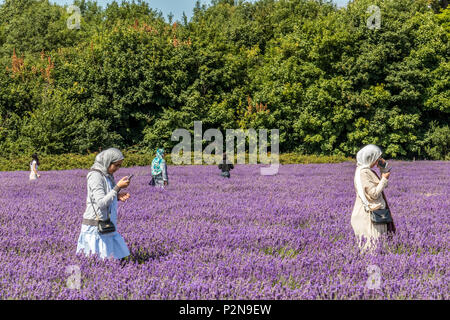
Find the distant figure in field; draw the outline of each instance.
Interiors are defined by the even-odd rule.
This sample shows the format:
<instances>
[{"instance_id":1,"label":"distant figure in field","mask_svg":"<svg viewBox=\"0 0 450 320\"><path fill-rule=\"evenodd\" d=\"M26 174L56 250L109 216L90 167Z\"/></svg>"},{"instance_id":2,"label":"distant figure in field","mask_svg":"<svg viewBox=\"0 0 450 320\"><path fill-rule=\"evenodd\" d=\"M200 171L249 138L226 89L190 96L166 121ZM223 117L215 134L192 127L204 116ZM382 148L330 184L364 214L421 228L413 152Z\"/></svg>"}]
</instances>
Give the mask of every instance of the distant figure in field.
<instances>
[{"instance_id":1,"label":"distant figure in field","mask_svg":"<svg viewBox=\"0 0 450 320\"><path fill-rule=\"evenodd\" d=\"M168 185L168 180L167 167L166 163L164 159L165 155L164 149L161 148L156 151L156 155L152 162L152 166L151 170L152 180L150 184L164 189L164 187Z\"/></svg>"},{"instance_id":2,"label":"distant figure in field","mask_svg":"<svg viewBox=\"0 0 450 320\"><path fill-rule=\"evenodd\" d=\"M76 253L84 252L85 255L94 254L98 255L102 258L108 258L123 259L131 254L123 238L117 231L117 218L118 200L124 202L130 197L129 193L119 191L128 187L130 182L127 177L123 177L116 185L113 174L121 167L124 157L120 150L114 148L110 148L98 154L92 167L87 176L87 207L84 213L82 225L77 247ZM115 231L108 233L101 234L98 229L99 220L106 221L109 219L114 225Z\"/></svg>"},{"instance_id":3,"label":"distant figure in field","mask_svg":"<svg viewBox=\"0 0 450 320\"><path fill-rule=\"evenodd\" d=\"M230 178L230 170L234 169L234 165L232 164L227 164L226 161L226 153L224 153L223 156L223 162L217 166L222 171L221 174L222 177Z\"/></svg>"},{"instance_id":4,"label":"distant figure in field","mask_svg":"<svg viewBox=\"0 0 450 320\"><path fill-rule=\"evenodd\" d=\"M32 160L30 163L30 172L31 170L29 177L30 180L35 180L39 178L40 178L40 176L37 171L39 164L40 164L39 161L38 157L36 153L35 152L32 156Z\"/></svg>"},{"instance_id":5,"label":"distant figure in field","mask_svg":"<svg viewBox=\"0 0 450 320\"><path fill-rule=\"evenodd\" d=\"M371 219L371 211L383 209L389 209L389 207L383 191L387 186L390 175L386 166L386 161L381 158L382 152L380 148L374 145L367 145L357 153L357 167L354 179L354 184L357 194L351 218L351 224L358 239L360 248L364 250L373 247L377 239L383 234L390 232L395 232L395 227L393 222L389 223L374 223ZM375 166L379 166L383 178L379 178L375 171L371 170ZM363 247L361 242L363 236L367 241Z\"/></svg>"}]
</instances>

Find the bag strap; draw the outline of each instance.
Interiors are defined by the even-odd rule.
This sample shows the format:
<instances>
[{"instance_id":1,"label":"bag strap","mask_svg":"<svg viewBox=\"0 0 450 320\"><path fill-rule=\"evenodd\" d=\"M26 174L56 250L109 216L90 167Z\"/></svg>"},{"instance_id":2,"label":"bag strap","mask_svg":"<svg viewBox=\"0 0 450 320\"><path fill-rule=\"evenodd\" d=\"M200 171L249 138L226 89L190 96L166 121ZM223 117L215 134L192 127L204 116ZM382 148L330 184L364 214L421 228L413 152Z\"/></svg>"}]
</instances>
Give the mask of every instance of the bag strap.
<instances>
[{"instance_id":1,"label":"bag strap","mask_svg":"<svg viewBox=\"0 0 450 320\"><path fill-rule=\"evenodd\" d=\"M371 211L367 203L364 202L364 201L359 194L358 190L357 193L356 191L357 195L361 201L361 204L362 202L364 208L367 213L370 213ZM363 191L364 193L364 190Z\"/></svg>"},{"instance_id":2,"label":"bag strap","mask_svg":"<svg viewBox=\"0 0 450 320\"><path fill-rule=\"evenodd\" d=\"M366 212L369 212L367 213L371 212L370 208L369 208L368 204L364 203L364 202L361 198L357 192L359 198L360 198L361 201Z\"/></svg>"},{"instance_id":3,"label":"bag strap","mask_svg":"<svg viewBox=\"0 0 450 320\"><path fill-rule=\"evenodd\" d=\"M88 186L90 193L89 197L90 197L91 204L94 210L95 214L97 218L97 221L101 221L100 220L99 216L93 204L94 202L91 195L92 195L92 189ZM104 178L104 175L100 170L96 169L91 169L90 172L97 171L95 172L99 172ZM108 219L110 219L110 209L108 206Z\"/></svg>"},{"instance_id":4,"label":"bag strap","mask_svg":"<svg viewBox=\"0 0 450 320\"><path fill-rule=\"evenodd\" d=\"M361 185L361 189L365 192L363 187L362 189L361 173L362 168L358 168L356 169L355 178L356 192L358 197L363 205L365 212L370 213L371 211L368 205L369 205L368 200L366 199L364 200L361 196L358 189L358 180ZM356 176L356 173L360 174L359 175L359 177Z\"/></svg>"},{"instance_id":5,"label":"bag strap","mask_svg":"<svg viewBox=\"0 0 450 320\"><path fill-rule=\"evenodd\" d=\"M382 193L383 198L385 202L386 208L390 210L390 208L388 202L384 193L384 190Z\"/></svg>"}]
</instances>

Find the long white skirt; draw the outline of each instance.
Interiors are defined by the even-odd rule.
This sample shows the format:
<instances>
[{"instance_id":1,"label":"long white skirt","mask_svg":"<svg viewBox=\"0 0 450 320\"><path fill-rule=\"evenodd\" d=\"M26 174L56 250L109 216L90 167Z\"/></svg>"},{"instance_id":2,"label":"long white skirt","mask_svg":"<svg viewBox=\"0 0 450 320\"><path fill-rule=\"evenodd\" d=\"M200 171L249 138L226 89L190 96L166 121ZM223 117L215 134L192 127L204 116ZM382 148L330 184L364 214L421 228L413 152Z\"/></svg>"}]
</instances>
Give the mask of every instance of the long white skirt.
<instances>
[{"instance_id":1,"label":"long white skirt","mask_svg":"<svg viewBox=\"0 0 450 320\"><path fill-rule=\"evenodd\" d=\"M108 234L99 234L97 226L92 226L82 225L80 234L78 240L77 249L77 253L84 252L85 255L96 254L102 258L111 258L119 259L129 256L130 252L122 236L117 232L117 210L112 210L110 219L116 227L116 231Z\"/></svg>"},{"instance_id":2,"label":"long white skirt","mask_svg":"<svg viewBox=\"0 0 450 320\"><path fill-rule=\"evenodd\" d=\"M112 258L119 259L129 256L130 252L122 236L117 231L106 234L99 234L97 226L92 226L82 225L81 231L78 240L77 249L76 253L84 253L85 255L94 254L98 254L102 258Z\"/></svg>"}]
</instances>

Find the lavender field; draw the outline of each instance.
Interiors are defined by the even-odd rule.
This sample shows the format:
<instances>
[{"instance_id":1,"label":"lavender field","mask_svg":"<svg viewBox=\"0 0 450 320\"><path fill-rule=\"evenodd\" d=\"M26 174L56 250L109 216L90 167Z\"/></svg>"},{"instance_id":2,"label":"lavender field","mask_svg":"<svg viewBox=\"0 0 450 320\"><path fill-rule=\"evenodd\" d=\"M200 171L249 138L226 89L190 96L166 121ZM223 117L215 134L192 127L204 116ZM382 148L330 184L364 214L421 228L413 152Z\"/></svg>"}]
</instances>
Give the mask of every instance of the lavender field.
<instances>
[{"instance_id":1,"label":"lavender field","mask_svg":"<svg viewBox=\"0 0 450 320\"><path fill-rule=\"evenodd\" d=\"M216 166L169 166L170 185L167 190L157 190L146 185L150 178L149 167L121 168L116 174L116 179L133 172L136 176L128 189L132 197L125 203L120 203L118 228L132 252L132 260L123 266L117 261L104 261L75 254L85 203L87 170L41 172L42 178L34 182L28 181L28 172L0 172L0 299L450 299L449 288L450 162L391 162L394 167L386 193L397 228L397 234L391 239L382 239L382 245L375 252L363 255L358 251L350 221L355 195L353 184L354 163L334 164L282 165L277 176L259 176L259 166L237 165L229 180L221 178ZM67 266L79 266L81 273L81 289L70 289L67 285ZM380 289L369 289L366 284L369 277L367 267L377 265L381 271Z\"/></svg>"}]
</instances>

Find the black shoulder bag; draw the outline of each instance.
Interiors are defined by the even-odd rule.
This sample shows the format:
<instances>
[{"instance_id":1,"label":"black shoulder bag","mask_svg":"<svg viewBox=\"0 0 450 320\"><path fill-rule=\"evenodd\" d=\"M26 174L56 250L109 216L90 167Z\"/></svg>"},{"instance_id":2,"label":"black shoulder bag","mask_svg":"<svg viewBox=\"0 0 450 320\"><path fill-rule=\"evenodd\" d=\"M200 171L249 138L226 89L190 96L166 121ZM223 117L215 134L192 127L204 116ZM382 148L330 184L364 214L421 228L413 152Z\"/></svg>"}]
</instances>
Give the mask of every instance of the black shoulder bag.
<instances>
[{"instance_id":1,"label":"black shoulder bag","mask_svg":"<svg viewBox=\"0 0 450 320\"><path fill-rule=\"evenodd\" d=\"M370 217L372 222L375 224L384 224L391 223L393 222L390 210L387 206L387 203L385 199L386 207L385 209L371 210L370 209L361 199L361 200L363 204L365 211L370 213ZM382 193L384 200L384 193Z\"/></svg>"},{"instance_id":2,"label":"black shoulder bag","mask_svg":"<svg viewBox=\"0 0 450 320\"><path fill-rule=\"evenodd\" d=\"M385 224L393 222L390 211L388 208L384 208L386 209L381 209L370 211L371 219L371 221L375 224Z\"/></svg>"}]
</instances>

